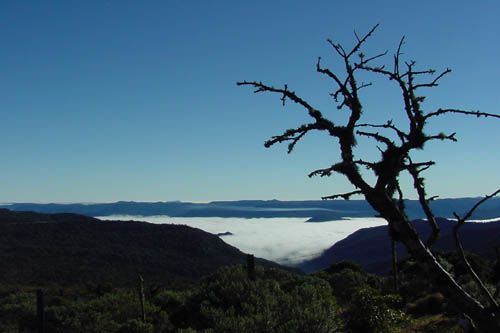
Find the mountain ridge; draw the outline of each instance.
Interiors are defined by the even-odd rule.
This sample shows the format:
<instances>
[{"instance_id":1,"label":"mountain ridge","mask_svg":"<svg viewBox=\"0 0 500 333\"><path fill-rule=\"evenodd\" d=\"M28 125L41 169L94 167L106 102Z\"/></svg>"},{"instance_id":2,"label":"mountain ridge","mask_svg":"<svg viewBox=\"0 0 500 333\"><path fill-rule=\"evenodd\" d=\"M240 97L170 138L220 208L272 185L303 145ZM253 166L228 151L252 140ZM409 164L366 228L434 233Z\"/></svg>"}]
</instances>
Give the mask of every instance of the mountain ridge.
<instances>
[{"instance_id":1,"label":"mountain ridge","mask_svg":"<svg viewBox=\"0 0 500 333\"><path fill-rule=\"evenodd\" d=\"M377 215L365 200L303 200L291 201L269 200L240 200L238 201L214 201L206 203L200 203L173 201L161 202L147 202L121 201L113 203L78 203L66 204L50 203L46 204L28 203L16 203L0 206L15 211L33 211L41 213L74 213L89 216L132 215L141 216L167 215L173 217L222 217L245 218L261 218L290 217L307 218L309 222L318 222L336 220L346 217L372 217ZM452 199L437 199L432 201L430 205L436 216L447 218L453 217L453 212L464 213L481 198L454 198ZM477 219L486 219L500 217L500 198L493 198L485 202L471 217ZM417 219L426 218L417 200L405 200L407 213L410 219Z\"/></svg>"}]
</instances>

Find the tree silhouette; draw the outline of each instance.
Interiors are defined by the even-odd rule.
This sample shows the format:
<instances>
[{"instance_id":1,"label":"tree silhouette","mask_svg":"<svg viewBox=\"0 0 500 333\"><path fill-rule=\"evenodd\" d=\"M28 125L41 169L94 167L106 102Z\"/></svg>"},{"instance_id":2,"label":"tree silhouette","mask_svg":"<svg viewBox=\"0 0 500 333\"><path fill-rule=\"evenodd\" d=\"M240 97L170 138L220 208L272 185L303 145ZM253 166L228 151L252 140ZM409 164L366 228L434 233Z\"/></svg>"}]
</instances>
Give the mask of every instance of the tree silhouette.
<instances>
[{"instance_id":1,"label":"tree silhouette","mask_svg":"<svg viewBox=\"0 0 500 333\"><path fill-rule=\"evenodd\" d=\"M446 269L441 266L432 251L432 246L439 237L440 230L429 204L434 197L428 197L422 173L436 163L432 160L422 161L414 161L411 154L416 150L422 150L427 142L438 140L456 141L455 133L445 133L427 134L426 125L435 118L447 115L459 115L496 118L500 119L500 115L476 111L472 111L450 108L442 108L432 111L424 111L422 104L424 97L420 93L421 89L436 87L441 79L452 71L448 68L439 73L432 69L417 69L415 61L406 61L402 59L402 50L405 40L403 36L400 41L392 60L391 66L373 64L387 55L388 51L371 56L367 56L361 51L362 47L377 29L378 24L362 37L355 33L355 44L350 50L328 39L331 48L341 59L342 67L341 74L321 65L321 57L316 64L316 71L334 81L336 89L330 94L339 110L345 110L348 116L347 121L341 124L327 117L318 109L293 91L285 84L282 89L256 81L241 81L236 84L255 87L255 93L266 92L280 94L283 107L288 100L298 104L306 110L312 121L291 129L266 141L264 147L270 147L278 143L288 142L288 153L292 152L299 141L312 131L323 131L338 142L340 150L340 161L328 167L310 172L309 177L318 176L323 177L338 173L346 177L355 189L350 192L323 197L323 199L347 199L356 194L363 195L366 200L388 223L391 238L404 244L409 252L415 259L427 264L430 269L426 272L445 295L473 320L476 326L486 332L500 332L500 309L494 299L489 295L489 304L483 304L465 291ZM369 73L389 80L394 83L401 93L404 110L406 126L400 125L391 120L379 123L365 123L361 122L363 110L359 92L372 83L359 83L359 75ZM400 176L405 173L410 176L420 204L432 230L431 236L424 240L418 234L405 213L404 200L405 196L399 182ZM360 136L374 140L381 154L378 160L359 159L353 150ZM482 201L462 218L457 216L456 240L459 245L458 230ZM368 182L367 177L360 169L367 168L376 177L373 183ZM498 194L497 190L491 196Z\"/></svg>"}]
</instances>

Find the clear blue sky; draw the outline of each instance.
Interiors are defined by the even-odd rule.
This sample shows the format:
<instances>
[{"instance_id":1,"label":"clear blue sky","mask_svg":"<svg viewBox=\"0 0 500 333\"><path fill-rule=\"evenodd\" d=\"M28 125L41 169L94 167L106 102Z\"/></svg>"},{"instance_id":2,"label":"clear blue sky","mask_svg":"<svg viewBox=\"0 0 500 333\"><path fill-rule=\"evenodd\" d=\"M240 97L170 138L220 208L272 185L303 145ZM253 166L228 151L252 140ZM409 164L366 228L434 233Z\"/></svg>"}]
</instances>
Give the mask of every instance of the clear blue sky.
<instances>
[{"instance_id":1,"label":"clear blue sky","mask_svg":"<svg viewBox=\"0 0 500 333\"><path fill-rule=\"evenodd\" d=\"M351 189L339 175L328 179L308 179L306 174L315 168L326 167L338 159L337 143L315 134L297 146L295 154L287 155L284 146L265 150L262 143L268 138L307 119L299 108L282 109L278 96L254 95L249 88L235 86L237 80L260 80L277 85L285 83L325 112L335 116L335 107L326 99L332 84L314 72L315 59L320 56L335 69L336 59L325 41L328 37L347 44L353 43L353 29L361 33L380 22L380 29L368 45L368 51L394 50L401 36L406 35L405 53L424 67L440 69L450 67L455 71L443 80L439 88L429 90L426 108L432 110L440 106L464 108L499 113L500 2L496 0L472 1L186 1L0 1L0 134L2 150L0 168L0 202L97 202L122 200L163 201L170 200L203 201L225 199L317 199L323 196ZM500 184L499 165L500 121L458 117L441 118L437 126L458 132L459 143L436 143L429 147L428 155L439 163L428 175L429 192L444 197L477 196L493 191ZM398 118L401 108L398 92L382 84L365 90L365 114L371 119Z\"/></svg>"}]
</instances>

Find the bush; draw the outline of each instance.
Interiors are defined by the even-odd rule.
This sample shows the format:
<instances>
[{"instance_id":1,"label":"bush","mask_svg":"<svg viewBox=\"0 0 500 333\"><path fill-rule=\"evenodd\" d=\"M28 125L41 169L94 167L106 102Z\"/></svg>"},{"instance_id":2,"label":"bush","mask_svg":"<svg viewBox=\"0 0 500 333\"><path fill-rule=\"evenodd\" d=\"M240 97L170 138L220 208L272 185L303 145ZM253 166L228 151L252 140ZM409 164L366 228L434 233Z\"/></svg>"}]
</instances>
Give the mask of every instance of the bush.
<instances>
[{"instance_id":1,"label":"bush","mask_svg":"<svg viewBox=\"0 0 500 333\"><path fill-rule=\"evenodd\" d=\"M438 314L443 312L444 308L445 301L444 296L440 293L432 293L434 294L427 295L418 299L413 303L409 303L407 306L407 312L414 315L419 316L430 314Z\"/></svg>"},{"instance_id":2,"label":"bush","mask_svg":"<svg viewBox=\"0 0 500 333\"><path fill-rule=\"evenodd\" d=\"M191 317L190 327L200 330L210 329L216 332L317 332L335 332L341 330L341 323L337 313L338 309L330 288L326 282L316 278L296 275L278 270L269 270L257 269L257 279L253 281L247 280L245 270L240 267L224 268L211 278L205 280L198 291L187 299L185 310L189 309Z\"/></svg>"},{"instance_id":3,"label":"bush","mask_svg":"<svg viewBox=\"0 0 500 333\"><path fill-rule=\"evenodd\" d=\"M346 269L347 269L360 273L366 274L360 264L348 261L341 261L333 264L325 270L326 272L331 273L338 273Z\"/></svg>"},{"instance_id":4,"label":"bush","mask_svg":"<svg viewBox=\"0 0 500 333\"><path fill-rule=\"evenodd\" d=\"M152 333L153 331L153 327L154 326L149 323L145 323L139 320L135 319L133 319L126 321L117 331L117 333Z\"/></svg>"},{"instance_id":5,"label":"bush","mask_svg":"<svg viewBox=\"0 0 500 333\"><path fill-rule=\"evenodd\" d=\"M283 270L257 268L255 281L248 280L246 270L241 267L227 267L201 282L199 286L184 291L164 290L145 301L146 323L140 320L140 303L137 290L126 290L116 289L99 296L86 289L84 294L76 292L62 296L63 290L45 290L45 308L47 331L53 333L73 332L82 333L189 332L307 332L324 333L337 332L343 329L336 300L328 283L323 279L291 273ZM0 298L0 332L17 332L19 328L29 331L36 331L36 299L34 291L17 291L5 292ZM25 326L19 327L19 322Z\"/></svg>"},{"instance_id":6,"label":"bush","mask_svg":"<svg viewBox=\"0 0 500 333\"><path fill-rule=\"evenodd\" d=\"M390 332L395 329L398 325L408 321L408 318L403 311L398 309L401 305L401 299L395 295L382 295L375 290L370 288L363 288L356 291L352 296L352 300L348 311L346 315L348 319L347 326L348 330L352 332L375 333Z\"/></svg>"},{"instance_id":7,"label":"bush","mask_svg":"<svg viewBox=\"0 0 500 333\"><path fill-rule=\"evenodd\" d=\"M368 287L366 275L349 269L346 269L342 271L331 275L328 280L333 291L334 295L344 302L349 301L353 293L358 289L362 287Z\"/></svg>"},{"instance_id":8,"label":"bush","mask_svg":"<svg viewBox=\"0 0 500 333\"><path fill-rule=\"evenodd\" d=\"M25 329L30 330L34 330L37 324L36 317L36 298L33 292L16 291L1 298L0 301L0 319L0 332L17 332Z\"/></svg>"},{"instance_id":9,"label":"bush","mask_svg":"<svg viewBox=\"0 0 500 333\"><path fill-rule=\"evenodd\" d=\"M46 313L48 330L51 332L117 332L148 332L152 320L149 315L147 316L149 323L145 324L137 320L140 315L140 308L138 296L133 291L116 291L112 293L108 293L101 297L95 298L88 300L77 300L67 302L58 306L47 306ZM153 314L159 311L157 308L146 301L145 306L145 310L147 314Z\"/></svg>"}]
</instances>

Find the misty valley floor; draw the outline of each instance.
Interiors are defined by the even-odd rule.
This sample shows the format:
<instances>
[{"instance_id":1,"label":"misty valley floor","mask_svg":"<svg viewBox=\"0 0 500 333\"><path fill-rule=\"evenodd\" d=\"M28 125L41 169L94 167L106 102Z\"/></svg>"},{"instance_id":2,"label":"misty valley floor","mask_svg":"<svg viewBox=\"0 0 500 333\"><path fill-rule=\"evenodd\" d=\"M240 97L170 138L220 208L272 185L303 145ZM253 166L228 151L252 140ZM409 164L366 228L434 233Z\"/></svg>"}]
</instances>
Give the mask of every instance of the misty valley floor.
<instances>
[{"instance_id":1,"label":"misty valley floor","mask_svg":"<svg viewBox=\"0 0 500 333\"><path fill-rule=\"evenodd\" d=\"M385 221L380 218L351 218L326 222L304 222L308 219L300 218L253 218L255 219L210 217L204 218L184 218L164 216L113 216L97 217L103 220L128 220L143 221L158 224L179 224L201 229L214 234L219 234L228 232L232 235L220 236L224 241L246 253L250 253L263 258L285 265L295 265L301 262L318 256L326 249L359 229L385 225Z\"/></svg>"}]
</instances>

